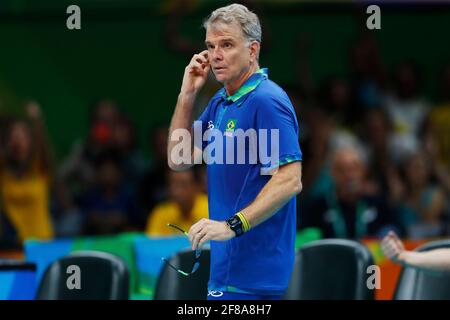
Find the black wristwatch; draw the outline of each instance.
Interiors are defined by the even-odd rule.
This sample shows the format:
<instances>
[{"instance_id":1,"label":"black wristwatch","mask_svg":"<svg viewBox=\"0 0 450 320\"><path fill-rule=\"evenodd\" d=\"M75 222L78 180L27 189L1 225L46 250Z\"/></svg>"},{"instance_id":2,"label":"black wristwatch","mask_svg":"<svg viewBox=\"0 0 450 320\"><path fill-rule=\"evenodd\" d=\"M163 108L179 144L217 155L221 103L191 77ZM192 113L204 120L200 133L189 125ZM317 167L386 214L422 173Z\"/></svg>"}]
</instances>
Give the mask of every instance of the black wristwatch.
<instances>
[{"instance_id":1,"label":"black wristwatch","mask_svg":"<svg viewBox=\"0 0 450 320\"><path fill-rule=\"evenodd\" d=\"M231 230L235 232L236 236L237 237L238 237L244 234L243 226L242 222L238 216L236 215L234 215L226 220L227 223Z\"/></svg>"}]
</instances>

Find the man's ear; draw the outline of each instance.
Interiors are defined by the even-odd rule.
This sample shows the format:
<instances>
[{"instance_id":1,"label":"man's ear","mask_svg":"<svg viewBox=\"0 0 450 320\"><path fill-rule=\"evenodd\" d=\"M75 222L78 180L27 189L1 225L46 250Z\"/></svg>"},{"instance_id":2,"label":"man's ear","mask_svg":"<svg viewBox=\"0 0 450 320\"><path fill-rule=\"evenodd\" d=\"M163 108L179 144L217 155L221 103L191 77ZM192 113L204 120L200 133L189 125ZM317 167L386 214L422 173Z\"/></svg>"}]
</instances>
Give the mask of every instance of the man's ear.
<instances>
[{"instance_id":1,"label":"man's ear","mask_svg":"<svg viewBox=\"0 0 450 320\"><path fill-rule=\"evenodd\" d=\"M259 56L260 48L260 43L258 41L254 40L253 40L250 45L250 54L252 61L257 61Z\"/></svg>"}]
</instances>

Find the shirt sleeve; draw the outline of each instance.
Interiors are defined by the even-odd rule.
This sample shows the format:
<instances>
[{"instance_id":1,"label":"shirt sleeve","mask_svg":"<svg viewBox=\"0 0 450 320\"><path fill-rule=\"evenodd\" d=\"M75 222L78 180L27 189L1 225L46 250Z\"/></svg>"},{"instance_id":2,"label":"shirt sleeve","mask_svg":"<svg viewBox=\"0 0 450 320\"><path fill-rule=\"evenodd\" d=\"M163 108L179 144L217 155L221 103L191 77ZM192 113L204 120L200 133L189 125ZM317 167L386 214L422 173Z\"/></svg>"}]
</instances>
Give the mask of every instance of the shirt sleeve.
<instances>
[{"instance_id":1,"label":"shirt sleeve","mask_svg":"<svg viewBox=\"0 0 450 320\"><path fill-rule=\"evenodd\" d=\"M266 159L261 159L261 164L264 170L270 171L286 164L302 160L302 154L299 143L298 132L298 124L292 104L287 97L278 98L277 97L256 97L255 101L257 110L256 115L256 123L255 127L258 131L259 139L259 143L258 148L263 148L263 150L259 150L258 156L262 154L267 155ZM260 137L266 133L266 143ZM259 130L265 129L268 130L264 133Z\"/></svg>"}]
</instances>

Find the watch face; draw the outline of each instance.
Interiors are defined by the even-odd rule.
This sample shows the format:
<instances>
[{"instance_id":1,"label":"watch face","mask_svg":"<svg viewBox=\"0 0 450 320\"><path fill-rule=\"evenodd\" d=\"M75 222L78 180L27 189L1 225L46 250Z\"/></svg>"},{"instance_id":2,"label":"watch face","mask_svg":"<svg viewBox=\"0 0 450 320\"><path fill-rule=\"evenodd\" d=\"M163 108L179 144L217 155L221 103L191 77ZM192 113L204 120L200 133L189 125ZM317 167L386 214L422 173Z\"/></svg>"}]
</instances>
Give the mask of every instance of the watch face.
<instances>
[{"instance_id":1,"label":"watch face","mask_svg":"<svg viewBox=\"0 0 450 320\"><path fill-rule=\"evenodd\" d=\"M229 225L231 230L233 230L236 234L236 236L241 236L244 232L242 229L242 224L241 219L240 219L236 216L231 216L227 221L228 225Z\"/></svg>"},{"instance_id":2,"label":"watch face","mask_svg":"<svg viewBox=\"0 0 450 320\"><path fill-rule=\"evenodd\" d=\"M239 223L239 221L237 217L233 217L231 220L231 224L234 224L232 225Z\"/></svg>"},{"instance_id":3,"label":"watch face","mask_svg":"<svg viewBox=\"0 0 450 320\"><path fill-rule=\"evenodd\" d=\"M241 221L237 216L233 216L228 219L227 222L230 227L236 234L236 236L239 236L243 234L242 225Z\"/></svg>"}]
</instances>

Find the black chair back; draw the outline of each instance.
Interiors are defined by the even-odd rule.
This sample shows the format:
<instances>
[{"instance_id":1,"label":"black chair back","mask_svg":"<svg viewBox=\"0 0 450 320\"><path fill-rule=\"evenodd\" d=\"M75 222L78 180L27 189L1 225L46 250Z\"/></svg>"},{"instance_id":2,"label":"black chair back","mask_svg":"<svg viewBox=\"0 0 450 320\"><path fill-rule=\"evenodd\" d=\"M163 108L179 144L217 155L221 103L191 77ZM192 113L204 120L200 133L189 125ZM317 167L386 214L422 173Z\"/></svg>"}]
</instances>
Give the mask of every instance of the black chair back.
<instances>
[{"instance_id":1,"label":"black chair back","mask_svg":"<svg viewBox=\"0 0 450 320\"><path fill-rule=\"evenodd\" d=\"M369 289L367 282L372 273L368 272L368 267L375 264L373 258L366 246L355 241L340 239L323 239L308 244L300 248L297 253L295 265L288 289L284 298L290 300L374 300L374 289Z\"/></svg>"},{"instance_id":2,"label":"black chair back","mask_svg":"<svg viewBox=\"0 0 450 320\"><path fill-rule=\"evenodd\" d=\"M126 262L117 256L105 252L93 251L80 251L68 256L60 259L51 264L47 269L40 283L36 299L41 300L127 300L129 297L129 272Z\"/></svg>"}]
</instances>

